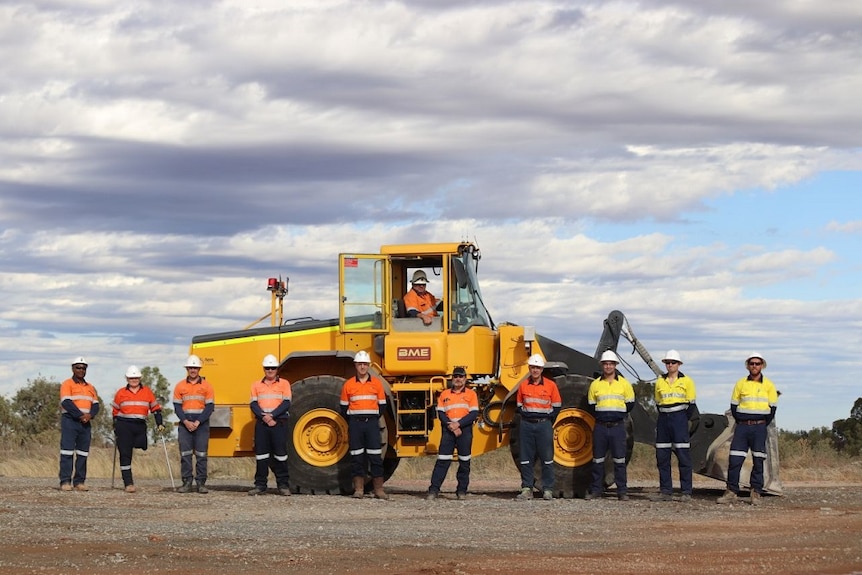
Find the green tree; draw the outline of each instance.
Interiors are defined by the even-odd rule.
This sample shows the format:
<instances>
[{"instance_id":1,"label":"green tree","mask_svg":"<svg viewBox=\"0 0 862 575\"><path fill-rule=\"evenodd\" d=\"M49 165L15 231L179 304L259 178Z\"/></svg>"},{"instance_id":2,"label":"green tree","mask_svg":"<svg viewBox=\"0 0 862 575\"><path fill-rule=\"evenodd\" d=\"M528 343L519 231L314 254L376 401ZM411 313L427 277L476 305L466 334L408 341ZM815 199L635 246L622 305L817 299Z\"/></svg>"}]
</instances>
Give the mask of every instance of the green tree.
<instances>
[{"instance_id":1,"label":"green tree","mask_svg":"<svg viewBox=\"0 0 862 575\"><path fill-rule=\"evenodd\" d=\"M167 440L171 438L172 433L167 424L167 420L175 412L172 408L171 393L170 384L165 376L161 374L158 367L145 366L141 371L142 375L142 385L150 388L153 392L162 409L162 413L166 428L164 432L159 432L157 428L153 423L152 419L148 417L148 425L151 425L150 429L150 433L153 443L159 443L163 437Z\"/></svg>"},{"instance_id":2,"label":"green tree","mask_svg":"<svg viewBox=\"0 0 862 575\"><path fill-rule=\"evenodd\" d=\"M28 380L27 385L17 391L11 402L11 407L17 418L18 422L17 430L22 440L26 439L46 442L59 431L59 401L60 383L40 376L33 380Z\"/></svg>"},{"instance_id":3,"label":"green tree","mask_svg":"<svg viewBox=\"0 0 862 575\"><path fill-rule=\"evenodd\" d=\"M19 422L10 402L5 396L0 396L0 438L9 439L16 435L17 433Z\"/></svg>"},{"instance_id":4,"label":"green tree","mask_svg":"<svg viewBox=\"0 0 862 575\"><path fill-rule=\"evenodd\" d=\"M843 452L853 457L858 456L862 453L862 398L858 398L851 409L849 418L834 421L832 426L833 444L836 450Z\"/></svg>"}]
</instances>

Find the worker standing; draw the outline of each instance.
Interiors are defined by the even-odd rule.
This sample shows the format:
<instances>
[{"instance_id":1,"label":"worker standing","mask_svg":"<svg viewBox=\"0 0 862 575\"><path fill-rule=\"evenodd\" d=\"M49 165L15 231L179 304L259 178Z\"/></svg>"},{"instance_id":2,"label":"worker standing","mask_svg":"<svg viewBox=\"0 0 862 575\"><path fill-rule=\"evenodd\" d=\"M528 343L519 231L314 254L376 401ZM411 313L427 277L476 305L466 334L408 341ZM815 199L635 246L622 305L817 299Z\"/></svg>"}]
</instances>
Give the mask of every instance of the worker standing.
<instances>
[{"instance_id":1,"label":"worker standing","mask_svg":"<svg viewBox=\"0 0 862 575\"><path fill-rule=\"evenodd\" d=\"M112 405L115 438L120 461L120 468L125 492L136 493L132 471L133 448L146 450L148 445L147 428L147 417L152 413L159 431L164 431L161 407L151 389L141 384L142 374L138 367L130 365L125 374L127 384L116 392Z\"/></svg>"},{"instance_id":2,"label":"worker standing","mask_svg":"<svg viewBox=\"0 0 862 575\"><path fill-rule=\"evenodd\" d=\"M528 360L529 375L518 384L517 398L517 406L520 417L519 433L521 488L516 499L523 500L533 499L534 465L537 457L541 464L542 499L553 500L554 472L553 425L563 403L556 383L543 375L545 360L540 354L533 354Z\"/></svg>"},{"instance_id":3,"label":"worker standing","mask_svg":"<svg viewBox=\"0 0 862 575\"><path fill-rule=\"evenodd\" d=\"M676 453L680 480L681 501L690 501L693 487L689 423L698 413L696 405L696 392L694 380L680 371L680 367L683 363L678 351L670 349L662 360L668 371L656 380L654 396L658 412L655 446L660 492L653 500L658 501L672 501L673 488L671 466L671 452Z\"/></svg>"},{"instance_id":4,"label":"worker standing","mask_svg":"<svg viewBox=\"0 0 862 575\"><path fill-rule=\"evenodd\" d=\"M478 416L478 398L475 391L467 387L467 374L465 368L456 366L451 375L451 387L443 391L438 398L437 413L442 426L441 439L436 463L432 472L431 483L426 499L432 500L437 498L453 458L454 451L457 447L459 464L456 476L457 481L456 496L458 500L466 498L470 475L472 440L473 436L472 427Z\"/></svg>"},{"instance_id":5,"label":"worker standing","mask_svg":"<svg viewBox=\"0 0 862 575\"><path fill-rule=\"evenodd\" d=\"M730 447L727 490L717 501L720 505L738 501L740 473L749 449L752 455L752 468L750 476L750 505L760 505L764 482L763 466L767 456L766 445L768 434L768 427L774 419L777 408L778 394L773 382L761 374L768 364L760 353L754 352L749 355L745 361L749 374L735 383L731 398L731 413L735 423Z\"/></svg>"},{"instance_id":6,"label":"worker standing","mask_svg":"<svg viewBox=\"0 0 862 575\"><path fill-rule=\"evenodd\" d=\"M72 377L63 381L60 388L61 430L59 472L60 490L65 491L77 490L88 491L86 483L87 465L92 433L91 420L98 414L100 405L98 395L93 385L86 381L88 365L84 357L78 357L72 361Z\"/></svg>"},{"instance_id":7,"label":"worker standing","mask_svg":"<svg viewBox=\"0 0 862 575\"><path fill-rule=\"evenodd\" d=\"M618 500L628 501L627 486L626 449L627 442L625 421L628 413L634 408L635 398L633 387L616 369L619 360L614 351L606 350L601 357L602 375L591 383L588 393L588 405L595 418L595 425L593 435L593 460L592 483L584 499L592 499L600 497L604 489L604 470L606 457L609 449L613 460L614 474Z\"/></svg>"},{"instance_id":8,"label":"worker standing","mask_svg":"<svg viewBox=\"0 0 862 575\"><path fill-rule=\"evenodd\" d=\"M358 351L354 358L356 375L345 381L341 392L340 403L341 413L348 421L349 448L351 456L352 466L351 472L354 490L353 497L363 498L366 473L366 467L370 467L374 498L389 499L383 488L384 474L382 455L382 446L379 420L387 403L382 383L379 379L370 373L370 355L364 351Z\"/></svg>"},{"instance_id":9,"label":"worker standing","mask_svg":"<svg viewBox=\"0 0 862 575\"><path fill-rule=\"evenodd\" d=\"M279 360L272 354L264 356L262 363L264 374L263 378L252 383L251 390L250 408L255 417L254 442L256 461L256 470L254 478L254 487L248 491L248 495L258 495L266 493L269 469L275 474L278 495L291 496L288 480L287 450L289 410L292 396L290 382L278 376Z\"/></svg>"},{"instance_id":10,"label":"worker standing","mask_svg":"<svg viewBox=\"0 0 862 575\"><path fill-rule=\"evenodd\" d=\"M202 363L199 357L193 354L189 356L185 364L187 376L176 384L173 396L173 402L175 413L179 420L178 439L181 458L181 467L182 485L176 490L181 493L196 491L200 493L209 493L206 486L208 459L207 455L210 432L209 420L214 410L214 391L212 385L200 374ZM194 478L196 485L191 484Z\"/></svg>"}]
</instances>

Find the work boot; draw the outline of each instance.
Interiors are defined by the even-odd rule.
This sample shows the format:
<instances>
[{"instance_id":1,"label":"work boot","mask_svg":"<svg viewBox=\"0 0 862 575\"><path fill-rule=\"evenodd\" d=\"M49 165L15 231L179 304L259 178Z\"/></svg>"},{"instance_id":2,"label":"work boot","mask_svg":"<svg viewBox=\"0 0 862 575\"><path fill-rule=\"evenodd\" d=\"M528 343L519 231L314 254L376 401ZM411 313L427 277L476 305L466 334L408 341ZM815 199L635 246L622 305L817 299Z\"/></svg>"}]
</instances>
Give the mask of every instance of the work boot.
<instances>
[{"instance_id":1,"label":"work boot","mask_svg":"<svg viewBox=\"0 0 862 575\"><path fill-rule=\"evenodd\" d=\"M456 492L456 499L459 500L463 500L467 499L467 493L465 492Z\"/></svg>"},{"instance_id":2,"label":"work boot","mask_svg":"<svg viewBox=\"0 0 862 575\"><path fill-rule=\"evenodd\" d=\"M69 483L63 483L62 485L61 483L60 490L63 491L72 491L72 485Z\"/></svg>"},{"instance_id":3,"label":"work boot","mask_svg":"<svg viewBox=\"0 0 862 575\"><path fill-rule=\"evenodd\" d=\"M253 496L262 495L266 493L266 489L262 487L255 486L246 493L250 496Z\"/></svg>"},{"instance_id":4,"label":"work boot","mask_svg":"<svg viewBox=\"0 0 862 575\"><path fill-rule=\"evenodd\" d=\"M289 487L287 486L281 486L277 488L277 493L282 496L291 496L292 494Z\"/></svg>"},{"instance_id":5,"label":"work boot","mask_svg":"<svg viewBox=\"0 0 862 575\"><path fill-rule=\"evenodd\" d=\"M75 490L84 492L89 491L89 487L85 484L81 483L74 486Z\"/></svg>"},{"instance_id":6,"label":"work boot","mask_svg":"<svg viewBox=\"0 0 862 575\"><path fill-rule=\"evenodd\" d=\"M660 493L658 494L654 494L649 496L650 501L657 502L669 502L673 500L672 495L664 493Z\"/></svg>"},{"instance_id":7,"label":"work boot","mask_svg":"<svg viewBox=\"0 0 862 575\"><path fill-rule=\"evenodd\" d=\"M136 487L132 484L128 485L126 485L124 489L126 493L135 493L136 491Z\"/></svg>"},{"instance_id":8,"label":"work boot","mask_svg":"<svg viewBox=\"0 0 862 575\"><path fill-rule=\"evenodd\" d=\"M692 500L692 496L693 495L684 493L679 496L678 501L685 503L690 503Z\"/></svg>"},{"instance_id":9,"label":"work boot","mask_svg":"<svg viewBox=\"0 0 862 575\"><path fill-rule=\"evenodd\" d=\"M544 490L543 493L543 500L553 500L553 494L551 490Z\"/></svg>"},{"instance_id":10,"label":"work boot","mask_svg":"<svg viewBox=\"0 0 862 575\"><path fill-rule=\"evenodd\" d=\"M757 506L761 504L761 494L753 490L750 493L750 504L753 506Z\"/></svg>"},{"instance_id":11,"label":"work boot","mask_svg":"<svg viewBox=\"0 0 862 575\"><path fill-rule=\"evenodd\" d=\"M724 494L716 500L716 503L721 504L730 504L738 502L738 494L730 490L726 490Z\"/></svg>"},{"instance_id":12,"label":"work boot","mask_svg":"<svg viewBox=\"0 0 862 575\"><path fill-rule=\"evenodd\" d=\"M353 481L354 491L352 495L353 498L363 498L364 496L365 478L362 476L354 476Z\"/></svg>"},{"instance_id":13,"label":"work boot","mask_svg":"<svg viewBox=\"0 0 862 575\"><path fill-rule=\"evenodd\" d=\"M590 500L597 499L601 497L601 493L595 492L586 492L584 498L586 500Z\"/></svg>"},{"instance_id":14,"label":"work boot","mask_svg":"<svg viewBox=\"0 0 862 575\"><path fill-rule=\"evenodd\" d=\"M203 482L197 484L197 492L201 494L206 494L210 491L208 489Z\"/></svg>"},{"instance_id":15,"label":"work boot","mask_svg":"<svg viewBox=\"0 0 862 575\"><path fill-rule=\"evenodd\" d=\"M439 492L431 490L430 489L426 495L425 499L429 501L435 500L439 497Z\"/></svg>"},{"instance_id":16,"label":"work boot","mask_svg":"<svg viewBox=\"0 0 862 575\"><path fill-rule=\"evenodd\" d=\"M192 490L192 482L190 481L184 481L183 483L177 490L178 493L190 493Z\"/></svg>"},{"instance_id":17,"label":"work boot","mask_svg":"<svg viewBox=\"0 0 862 575\"><path fill-rule=\"evenodd\" d=\"M529 500L533 499L533 493L531 488L527 487L523 487L515 498L517 500Z\"/></svg>"},{"instance_id":18,"label":"work boot","mask_svg":"<svg viewBox=\"0 0 862 575\"><path fill-rule=\"evenodd\" d=\"M384 481L384 477L372 477L373 492L374 498L378 499L387 500L390 498L385 492L383 488Z\"/></svg>"},{"instance_id":19,"label":"work boot","mask_svg":"<svg viewBox=\"0 0 862 575\"><path fill-rule=\"evenodd\" d=\"M627 501L630 499L627 493L620 493L622 494L618 494L617 497L619 501Z\"/></svg>"}]
</instances>

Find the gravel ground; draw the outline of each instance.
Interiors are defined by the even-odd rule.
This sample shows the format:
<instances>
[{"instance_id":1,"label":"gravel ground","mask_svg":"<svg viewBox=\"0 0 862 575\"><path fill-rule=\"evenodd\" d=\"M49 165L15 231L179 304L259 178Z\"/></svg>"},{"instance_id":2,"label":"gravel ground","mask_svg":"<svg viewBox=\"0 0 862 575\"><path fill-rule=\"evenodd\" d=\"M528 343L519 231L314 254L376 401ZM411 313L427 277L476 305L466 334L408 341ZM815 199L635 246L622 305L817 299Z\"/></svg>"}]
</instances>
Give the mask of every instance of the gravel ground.
<instances>
[{"instance_id":1,"label":"gravel ground","mask_svg":"<svg viewBox=\"0 0 862 575\"><path fill-rule=\"evenodd\" d=\"M784 497L767 497L759 508L748 505L718 506L713 500L722 493L720 482L697 487L693 502L656 503L648 499L655 486L633 487L628 503L611 496L598 500L513 501L517 486L509 481L474 481L468 500L456 501L452 492L433 502L424 501L425 481L393 481L387 484L390 501L332 496L246 496L247 486L228 481L213 481L210 494L176 494L162 482L141 482L137 494L127 494L106 480L94 480L88 493L58 491L56 480L0 477L0 573L87 574L158 573L293 573L456 574L479 575L507 573L546 574L581 573L645 574L688 573L862 573L862 485L787 485Z\"/></svg>"}]
</instances>

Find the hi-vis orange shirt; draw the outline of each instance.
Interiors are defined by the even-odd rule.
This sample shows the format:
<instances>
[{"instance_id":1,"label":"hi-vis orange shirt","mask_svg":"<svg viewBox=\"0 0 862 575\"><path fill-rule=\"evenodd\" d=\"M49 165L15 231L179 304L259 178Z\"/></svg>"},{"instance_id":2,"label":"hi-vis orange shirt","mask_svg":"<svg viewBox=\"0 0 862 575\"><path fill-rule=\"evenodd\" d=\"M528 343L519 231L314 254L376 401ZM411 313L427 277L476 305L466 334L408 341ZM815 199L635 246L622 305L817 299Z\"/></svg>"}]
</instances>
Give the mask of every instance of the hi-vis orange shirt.
<instances>
[{"instance_id":1,"label":"hi-vis orange shirt","mask_svg":"<svg viewBox=\"0 0 862 575\"><path fill-rule=\"evenodd\" d=\"M94 386L85 381L77 382L73 378L69 378L62 383L60 389L60 398L61 410L63 414L69 414L76 418L81 416L78 414L70 413L62 403L70 399L76 408L83 414L94 414L93 411L98 411L98 396ZM97 407L93 409L94 404Z\"/></svg>"},{"instance_id":2,"label":"hi-vis orange shirt","mask_svg":"<svg viewBox=\"0 0 862 575\"><path fill-rule=\"evenodd\" d=\"M369 374L367 382L362 383L355 376L345 381L341 393L340 404L347 415L366 416L378 416L387 403L381 380Z\"/></svg>"},{"instance_id":3,"label":"hi-vis orange shirt","mask_svg":"<svg viewBox=\"0 0 862 575\"><path fill-rule=\"evenodd\" d=\"M251 387L251 403L257 402L262 414L272 414L274 417L283 416L284 413L277 414L273 413L286 401L290 402L292 399L292 393L290 384L287 379L278 377L270 383L263 380L256 380Z\"/></svg>"},{"instance_id":4,"label":"hi-vis orange shirt","mask_svg":"<svg viewBox=\"0 0 862 575\"><path fill-rule=\"evenodd\" d=\"M214 391L212 387L205 379L201 377L199 382L191 383L186 378L178 382L175 388L173 398L173 402L181 407L182 413L192 415L199 415L203 413L208 404L214 406Z\"/></svg>"},{"instance_id":5,"label":"hi-vis orange shirt","mask_svg":"<svg viewBox=\"0 0 862 575\"><path fill-rule=\"evenodd\" d=\"M441 417L442 421L453 421L457 422L472 412L478 415L478 400L476 392L472 389L464 387L460 393L450 389L445 390L439 395L437 408L438 414L445 415L445 419Z\"/></svg>"},{"instance_id":6,"label":"hi-vis orange shirt","mask_svg":"<svg viewBox=\"0 0 862 575\"><path fill-rule=\"evenodd\" d=\"M555 411L560 409L562 402L560 394L555 382L543 376L539 384L533 383L529 376L521 382L516 395L518 408L521 410L522 416L531 419L549 418Z\"/></svg>"},{"instance_id":7,"label":"hi-vis orange shirt","mask_svg":"<svg viewBox=\"0 0 862 575\"><path fill-rule=\"evenodd\" d=\"M142 386L138 388L137 392L132 391L127 385L116 392L112 405L113 417L119 417L137 420L146 420L149 414L162 410L150 388Z\"/></svg>"},{"instance_id":8,"label":"hi-vis orange shirt","mask_svg":"<svg viewBox=\"0 0 862 575\"><path fill-rule=\"evenodd\" d=\"M438 316L436 309L437 301L434 296L427 292L422 295L418 294L413 288L404 295L403 300L405 306L405 310L409 313L411 311L417 311L420 315L433 316Z\"/></svg>"}]
</instances>

